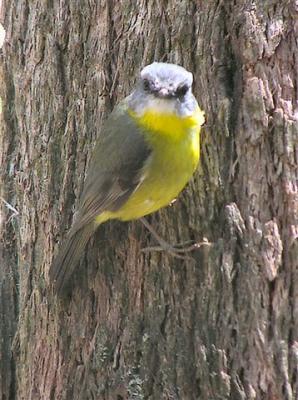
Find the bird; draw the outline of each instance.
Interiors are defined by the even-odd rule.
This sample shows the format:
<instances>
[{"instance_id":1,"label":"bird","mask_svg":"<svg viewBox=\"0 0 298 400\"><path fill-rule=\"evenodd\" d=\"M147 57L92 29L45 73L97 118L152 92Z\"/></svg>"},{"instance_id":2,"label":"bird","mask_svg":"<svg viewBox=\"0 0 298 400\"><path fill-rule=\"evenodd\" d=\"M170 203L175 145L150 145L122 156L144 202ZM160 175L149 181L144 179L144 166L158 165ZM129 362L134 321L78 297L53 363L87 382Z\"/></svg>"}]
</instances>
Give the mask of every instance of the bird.
<instances>
[{"instance_id":1,"label":"bird","mask_svg":"<svg viewBox=\"0 0 298 400\"><path fill-rule=\"evenodd\" d=\"M170 204L183 189L192 176L198 164L200 155L200 129L204 122L204 114L192 92L193 74L179 65L161 62L154 62L142 68L134 89L125 99L119 102L103 124L98 140L95 146L87 172L75 219L49 270L49 278L57 294L63 293L64 288L68 286L70 279L80 260L88 242L99 226L109 220L129 221L140 219Z\"/></svg>"}]
</instances>

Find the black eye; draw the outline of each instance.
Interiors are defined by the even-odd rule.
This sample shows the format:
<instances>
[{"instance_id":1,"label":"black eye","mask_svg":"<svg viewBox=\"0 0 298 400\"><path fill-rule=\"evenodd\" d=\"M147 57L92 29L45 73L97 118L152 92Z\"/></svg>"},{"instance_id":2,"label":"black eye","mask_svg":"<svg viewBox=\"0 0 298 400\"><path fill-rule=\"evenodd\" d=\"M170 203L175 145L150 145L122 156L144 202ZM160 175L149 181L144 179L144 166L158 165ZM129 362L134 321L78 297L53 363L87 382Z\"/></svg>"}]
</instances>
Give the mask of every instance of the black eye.
<instances>
[{"instance_id":1,"label":"black eye","mask_svg":"<svg viewBox=\"0 0 298 400\"><path fill-rule=\"evenodd\" d=\"M143 82L143 88L145 91L149 91L150 89L150 81L148 79L144 79Z\"/></svg>"},{"instance_id":2,"label":"black eye","mask_svg":"<svg viewBox=\"0 0 298 400\"><path fill-rule=\"evenodd\" d=\"M183 85L179 87L176 90L175 94L177 97L181 97L185 96L185 95L187 92L189 88L188 85Z\"/></svg>"}]
</instances>

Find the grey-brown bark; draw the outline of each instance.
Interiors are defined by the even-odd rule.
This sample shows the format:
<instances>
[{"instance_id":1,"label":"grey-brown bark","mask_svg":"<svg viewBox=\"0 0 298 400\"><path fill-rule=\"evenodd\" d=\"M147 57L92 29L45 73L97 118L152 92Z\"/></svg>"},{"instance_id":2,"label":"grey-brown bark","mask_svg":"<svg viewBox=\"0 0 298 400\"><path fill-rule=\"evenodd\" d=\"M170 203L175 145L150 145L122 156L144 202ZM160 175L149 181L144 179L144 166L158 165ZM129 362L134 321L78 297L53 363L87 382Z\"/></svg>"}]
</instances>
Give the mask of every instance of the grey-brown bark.
<instances>
[{"instance_id":1,"label":"grey-brown bark","mask_svg":"<svg viewBox=\"0 0 298 400\"><path fill-rule=\"evenodd\" d=\"M34 2L4 1L1 18L8 33L2 56L1 91L3 108L0 156L1 164L1 197L19 211L12 219L12 212L2 201L0 292L1 375L0 388L3 399L292 399L297 397L298 278L297 273L297 122L294 115L297 102L297 12L293 1L186 1L152 2L130 1ZM90 243L80 272L74 279L71 297L65 302L56 301L49 292L47 270L71 222L95 139L100 135L100 123L117 101L129 92L139 69L155 59L180 63L195 73L195 95L208 117L202 140L202 161L194 180L174 205L152 216L151 221L163 237L173 242L194 238L200 242L205 236L213 245L200 248L192 261L182 261L157 253L144 254L139 251L153 240L138 222L123 224L115 222L105 224Z\"/></svg>"}]
</instances>

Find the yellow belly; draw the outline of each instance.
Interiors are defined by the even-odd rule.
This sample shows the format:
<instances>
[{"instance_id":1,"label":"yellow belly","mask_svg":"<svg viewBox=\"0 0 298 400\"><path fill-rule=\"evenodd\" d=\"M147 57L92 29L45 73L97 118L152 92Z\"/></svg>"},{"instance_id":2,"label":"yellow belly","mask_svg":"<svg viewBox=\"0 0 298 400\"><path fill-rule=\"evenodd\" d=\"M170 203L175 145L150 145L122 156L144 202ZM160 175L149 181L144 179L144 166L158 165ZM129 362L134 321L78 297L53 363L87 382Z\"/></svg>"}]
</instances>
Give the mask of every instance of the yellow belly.
<instances>
[{"instance_id":1,"label":"yellow belly","mask_svg":"<svg viewBox=\"0 0 298 400\"><path fill-rule=\"evenodd\" d=\"M199 109L192 117L180 118L174 115L161 114L159 115L155 112L148 112L138 120L138 116L132 115L145 130L146 134L146 139L152 148L152 153L149 160L144 166L142 182L132 194L126 203L118 210L114 212L105 212L96 218L97 223L101 223L108 219L116 218L124 221L137 219L153 212L167 205L179 194L191 177L199 161L200 143L200 127L204 121L203 112Z\"/></svg>"}]
</instances>

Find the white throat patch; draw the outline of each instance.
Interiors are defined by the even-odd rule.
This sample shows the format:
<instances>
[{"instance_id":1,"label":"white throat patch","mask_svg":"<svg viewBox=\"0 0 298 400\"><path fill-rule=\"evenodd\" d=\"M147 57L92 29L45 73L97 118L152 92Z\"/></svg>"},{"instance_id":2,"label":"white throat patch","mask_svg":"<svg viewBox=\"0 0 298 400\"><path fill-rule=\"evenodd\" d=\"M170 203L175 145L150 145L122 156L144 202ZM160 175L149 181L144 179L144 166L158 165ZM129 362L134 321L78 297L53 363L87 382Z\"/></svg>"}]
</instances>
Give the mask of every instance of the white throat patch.
<instances>
[{"instance_id":1,"label":"white throat patch","mask_svg":"<svg viewBox=\"0 0 298 400\"><path fill-rule=\"evenodd\" d=\"M135 111L140 115L149 110L157 113L168 114L178 114L177 109L176 99L168 99L150 98L146 103L146 104L144 108L144 104L140 104Z\"/></svg>"}]
</instances>

